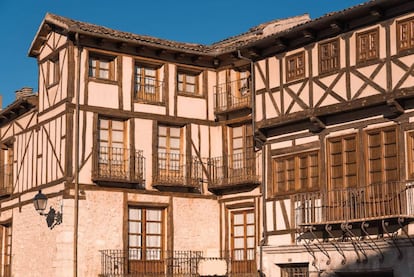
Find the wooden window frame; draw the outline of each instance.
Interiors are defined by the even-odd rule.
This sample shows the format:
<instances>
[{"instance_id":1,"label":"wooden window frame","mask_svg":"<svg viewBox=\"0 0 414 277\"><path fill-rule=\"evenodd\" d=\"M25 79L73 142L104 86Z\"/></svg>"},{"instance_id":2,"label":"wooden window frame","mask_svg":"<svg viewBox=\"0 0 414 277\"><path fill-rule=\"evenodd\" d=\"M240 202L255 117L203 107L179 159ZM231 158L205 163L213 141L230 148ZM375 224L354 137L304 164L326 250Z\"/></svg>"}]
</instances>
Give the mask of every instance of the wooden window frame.
<instances>
[{"instance_id":1,"label":"wooden window frame","mask_svg":"<svg viewBox=\"0 0 414 277\"><path fill-rule=\"evenodd\" d=\"M9 224L3 225L0 228L1 228L0 232L1 252L1 268L2 274L1 276L7 277L11 277L12 275L11 271L12 259L12 226L10 222Z\"/></svg>"},{"instance_id":2,"label":"wooden window frame","mask_svg":"<svg viewBox=\"0 0 414 277\"><path fill-rule=\"evenodd\" d=\"M176 78L176 88L177 94L186 96L201 97L203 96L202 92L200 89L200 80L202 73L201 71L186 69L179 68L177 69ZM194 92L188 91L187 88L189 86L194 86ZM187 81L188 77L191 77L189 76L194 77L194 82L191 82ZM182 81L180 81L180 76L182 76ZM182 89L180 89L180 88L180 83L182 87Z\"/></svg>"},{"instance_id":3,"label":"wooden window frame","mask_svg":"<svg viewBox=\"0 0 414 277\"><path fill-rule=\"evenodd\" d=\"M332 161L332 149L331 147L332 143L339 142L341 145L340 158L341 156L341 164L340 166L342 170L341 178L343 184L340 188L344 188L344 184L347 184L347 187L354 187L358 186L359 176L360 172L359 171L359 146L358 148L359 142L359 136L356 133L337 137L328 138L327 143L327 150L326 150L328 158L327 168L328 182L328 187L331 189L339 189L338 187L334 187L333 180L332 181L333 176L332 169L334 161ZM350 186L348 181L349 175L349 170L350 170L349 166L351 163L347 160L349 149L346 149L346 141L354 138L355 142L355 157L356 171L355 175L356 183L351 185Z\"/></svg>"},{"instance_id":4,"label":"wooden window frame","mask_svg":"<svg viewBox=\"0 0 414 277\"><path fill-rule=\"evenodd\" d=\"M230 248L232 252L231 254L232 260L241 261L249 261L247 260L255 261L255 254L250 257L248 256L248 252L251 251L254 253L256 252L255 245L256 247L256 215L254 209L242 209L244 210L231 211L231 243ZM239 215L243 215L243 224L235 224L234 219L235 215ZM243 248L235 248L235 239L243 239ZM243 227L243 235L236 235L235 227ZM247 214L253 214L253 223L247 223ZM253 226L254 231L253 235L248 235L247 229L249 226ZM247 240L253 238L253 247L248 247ZM234 253L237 251L242 251L243 257L239 257Z\"/></svg>"},{"instance_id":5,"label":"wooden window frame","mask_svg":"<svg viewBox=\"0 0 414 277\"><path fill-rule=\"evenodd\" d=\"M414 48L414 16L409 18L397 21L396 26L397 32L397 52L399 53L404 51L409 50ZM403 45L403 42L402 35L403 37L402 28L406 23L407 30L406 37L406 44L408 45Z\"/></svg>"},{"instance_id":6,"label":"wooden window frame","mask_svg":"<svg viewBox=\"0 0 414 277\"><path fill-rule=\"evenodd\" d=\"M414 178L414 130L413 130L407 133L407 154L408 162L407 160L408 174L408 178L413 180Z\"/></svg>"},{"instance_id":7,"label":"wooden window frame","mask_svg":"<svg viewBox=\"0 0 414 277\"><path fill-rule=\"evenodd\" d=\"M365 62L379 59L379 27L362 32L356 34L356 59L357 63L363 63ZM365 38L366 40L366 49L362 49L362 43ZM372 36L375 35L374 39Z\"/></svg>"},{"instance_id":8,"label":"wooden window frame","mask_svg":"<svg viewBox=\"0 0 414 277\"><path fill-rule=\"evenodd\" d=\"M95 52L89 52L88 65L88 77L93 79L100 80L116 81L116 75L115 71L116 57L111 55L103 54ZM108 77L101 77L100 75L101 71L104 72L108 71ZM108 68L101 68L104 62L108 63ZM93 61L95 61L95 66L93 66Z\"/></svg>"},{"instance_id":9,"label":"wooden window frame","mask_svg":"<svg viewBox=\"0 0 414 277\"><path fill-rule=\"evenodd\" d=\"M399 158L399 136L398 131L396 126L391 126L387 127L368 130L365 131L364 148L366 155L366 184L369 185L390 182L399 181L399 168L398 164ZM389 153L385 154L385 150L386 144L384 136L386 132L394 131L396 136L395 137L395 157L396 161L395 164L395 168L387 168L396 171L396 180L388 180L386 175L387 163L386 159L392 157ZM379 159L381 164L380 165L380 170L375 171L371 171L371 167L370 163L371 159L370 152L370 147L369 142L370 136L376 134L380 134L380 149L381 155ZM381 180L378 182L372 181L371 173L375 173L376 172L381 172ZM392 162L389 164L393 164ZM378 153L378 151L375 152Z\"/></svg>"},{"instance_id":10,"label":"wooden window frame","mask_svg":"<svg viewBox=\"0 0 414 277\"><path fill-rule=\"evenodd\" d=\"M320 172L321 167L320 162L320 150L309 150L311 151L302 152L289 155L281 157L274 157L272 161L273 185L273 196L281 196L294 194L299 192L303 192L314 191L319 189L320 177L321 179ZM317 168L317 176L313 176L311 171L314 166L311 164L309 164L309 159L316 154ZM302 158L306 158L308 163L306 167L306 178L301 178L301 167L300 163ZM283 172L285 176L284 181L285 190L281 191L280 192L279 187L278 176L279 172ZM279 162L283 162L285 163L283 171L278 171L277 167ZM293 168L286 168L286 162L291 162L293 158ZM294 188L288 186L289 180L293 180L294 184ZM317 177L316 185L312 185L312 178ZM306 180L306 187L300 186L303 181L301 180ZM293 179L289 179L289 172L293 173Z\"/></svg>"},{"instance_id":11,"label":"wooden window frame","mask_svg":"<svg viewBox=\"0 0 414 277\"><path fill-rule=\"evenodd\" d=\"M337 71L340 67L340 42L339 38L335 38L337 39L330 40L319 44L319 74L324 74L333 72Z\"/></svg>"},{"instance_id":12,"label":"wooden window frame","mask_svg":"<svg viewBox=\"0 0 414 277\"><path fill-rule=\"evenodd\" d=\"M306 63L305 58L305 51L302 51L289 56L287 56L285 60L286 62L285 68L286 66L286 81L288 82L304 78L305 76L305 72L306 68L305 63ZM293 64L295 66L290 66Z\"/></svg>"},{"instance_id":13,"label":"wooden window frame","mask_svg":"<svg viewBox=\"0 0 414 277\"><path fill-rule=\"evenodd\" d=\"M164 259L165 245L165 238L166 220L165 216L166 212L166 208L162 207L134 205L128 205L127 213L127 248L129 253L131 249L137 249L141 250L141 256L136 260L143 260L141 261L150 260L160 260ZM147 223L158 223L161 225L160 234L151 233L147 233ZM146 237L150 235L155 236L160 236L160 247L152 246L148 246ZM147 212L151 210L161 212L161 220L149 220L147 216ZM136 209L140 211L141 215L141 220L131 219L129 214L131 209ZM135 235L141 237L141 246L131 246L130 235L134 236ZM159 259L148 259L147 254L147 250L160 251L160 255ZM135 233L131 231L129 226L131 222L138 222L141 227L140 232Z\"/></svg>"},{"instance_id":14,"label":"wooden window frame","mask_svg":"<svg viewBox=\"0 0 414 277\"><path fill-rule=\"evenodd\" d=\"M47 87L51 87L56 85L59 83L60 79L60 71L59 54L57 54L47 60L47 75L46 79Z\"/></svg>"},{"instance_id":15,"label":"wooden window frame","mask_svg":"<svg viewBox=\"0 0 414 277\"><path fill-rule=\"evenodd\" d=\"M153 103L164 103L163 94L163 85L160 79L160 69L162 66L162 64L155 64L138 61L135 61L134 66L134 72L133 89L134 101L141 101ZM154 88L154 93L145 90L147 80L151 80L155 84L150 86ZM147 76L145 72L145 71L149 70L155 70L155 76ZM140 83L144 85L144 89L138 89L137 80L138 76L140 79ZM144 71L144 73L138 74L137 67ZM155 97L147 97L152 95L153 93ZM142 85L139 87L142 88Z\"/></svg>"},{"instance_id":16,"label":"wooden window frame","mask_svg":"<svg viewBox=\"0 0 414 277\"><path fill-rule=\"evenodd\" d=\"M181 166L183 165L184 161L183 162L184 154L184 141L183 143L184 135L184 127L180 126L158 125L157 131L159 136L157 137L158 143L158 150L157 148L158 153L163 153L158 151L161 149L165 149L165 168L160 165L160 161L161 157L158 154L158 162L157 166L159 171L165 172L167 175L171 172L178 171L182 170ZM171 135L171 128L178 129L180 134L179 141L179 153L178 168L176 167L177 160L172 160L173 156L171 152L172 148L171 147L171 138L178 138ZM165 147L161 147L159 141L161 137L165 137L165 143L166 143ZM166 128L166 136L160 134L160 128ZM178 149L173 149L176 150Z\"/></svg>"}]
</instances>

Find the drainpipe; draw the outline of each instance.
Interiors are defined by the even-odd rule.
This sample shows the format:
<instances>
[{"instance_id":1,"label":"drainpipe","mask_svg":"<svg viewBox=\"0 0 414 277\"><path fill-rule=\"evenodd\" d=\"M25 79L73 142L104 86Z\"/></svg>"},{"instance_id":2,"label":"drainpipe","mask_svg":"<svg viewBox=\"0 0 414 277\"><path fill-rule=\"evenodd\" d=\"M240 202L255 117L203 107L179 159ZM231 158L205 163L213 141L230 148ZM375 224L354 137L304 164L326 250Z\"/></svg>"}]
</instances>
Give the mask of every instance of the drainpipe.
<instances>
[{"instance_id":1,"label":"drainpipe","mask_svg":"<svg viewBox=\"0 0 414 277\"><path fill-rule=\"evenodd\" d=\"M260 276L264 276L263 271L263 246L267 244L267 235L266 212L266 201L265 203L266 196L265 177L266 171L265 167L266 157L266 147L265 142L255 136L255 130L256 108L255 100L256 96L255 77L255 66L254 61L246 57L242 56L240 50L238 50L238 58L245 60L250 62L251 80L251 92L252 114L252 123L254 146L258 142L261 147L262 157L262 177L261 186L262 216L263 216L262 220L263 230L262 235L262 239L259 246L259 272Z\"/></svg>"},{"instance_id":2,"label":"drainpipe","mask_svg":"<svg viewBox=\"0 0 414 277\"><path fill-rule=\"evenodd\" d=\"M78 238L79 206L79 154L80 150L79 145L79 141L80 113L80 107L79 109L80 101L80 91L81 69L81 58L82 48L79 42L79 33L75 33L75 39L78 51L77 52L77 64L78 70L77 74L78 79L77 80L76 99L75 108L76 112L75 127L75 175L74 198L74 228L73 261L73 276L76 277L78 276Z\"/></svg>"}]
</instances>

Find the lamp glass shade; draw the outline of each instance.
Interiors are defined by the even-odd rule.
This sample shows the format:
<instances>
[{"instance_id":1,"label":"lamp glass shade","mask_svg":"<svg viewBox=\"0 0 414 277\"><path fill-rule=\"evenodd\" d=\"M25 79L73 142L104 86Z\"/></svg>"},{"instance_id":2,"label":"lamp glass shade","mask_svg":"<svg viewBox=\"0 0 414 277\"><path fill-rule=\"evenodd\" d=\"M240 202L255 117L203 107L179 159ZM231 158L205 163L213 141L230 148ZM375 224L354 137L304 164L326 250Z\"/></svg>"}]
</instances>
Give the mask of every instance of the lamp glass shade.
<instances>
[{"instance_id":1,"label":"lamp glass shade","mask_svg":"<svg viewBox=\"0 0 414 277\"><path fill-rule=\"evenodd\" d=\"M47 203L47 199L46 195L42 194L41 190L40 192L39 190L38 194L36 194L33 200L33 203L36 210L37 211L40 213L41 213L46 209Z\"/></svg>"}]
</instances>

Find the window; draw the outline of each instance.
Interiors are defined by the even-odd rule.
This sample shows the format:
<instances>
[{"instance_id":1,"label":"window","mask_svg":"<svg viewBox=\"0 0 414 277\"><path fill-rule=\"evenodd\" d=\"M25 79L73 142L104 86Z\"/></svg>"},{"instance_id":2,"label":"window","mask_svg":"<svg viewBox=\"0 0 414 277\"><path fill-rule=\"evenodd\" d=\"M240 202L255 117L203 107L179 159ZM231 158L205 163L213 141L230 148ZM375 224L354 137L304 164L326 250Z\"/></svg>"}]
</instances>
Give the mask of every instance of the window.
<instances>
[{"instance_id":1,"label":"window","mask_svg":"<svg viewBox=\"0 0 414 277\"><path fill-rule=\"evenodd\" d=\"M129 159L128 152L126 148L127 143L126 130L126 121L122 120L116 120L105 118L100 118L98 122L98 162L99 176L104 177L124 177L127 173L129 169L128 161Z\"/></svg>"},{"instance_id":2,"label":"window","mask_svg":"<svg viewBox=\"0 0 414 277\"><path fill-rule=\"evenodd\" d=\"M255 220L254 210L246 210L242 211L234 212L231 214L232 238L232 256L234 260L254 260L255 258Z\"/></svg>"},{"instance_id":3,"label":"window","mask_svg":"<svg viewBox=\"0 0 414 277\"><path fill-rule=\"evenodd\" d=\"M249 83L250 72L248 71L239 71L241 72L237 72L238 77L237 80L237 87L236 96L238 97L242 97L248 95L250 91L250 81Z\"/></svg>"},{"instance_id":4,"label":"window","mask_svg":"<svg viewBox=\"0 0 414 277\"><path fill-rule=\"evenodd\" d=\"M319 69L320 73L328 73L336 70L339 69L340 65L339 58L339 39L334 40L323 43L319 45L319 62L320 60Z\"/></svg>"},{"instance_id":5,"label":"window","mask_svg":"<svg viewBox=\"0 0 414 277\"><path fill-rule=\"evenodd\" d=\"M414 132L409 132L407 138L407 143L408 161L408 170L409 178L414 179Z\"/></svg>"},{"instance_id":6,"label":"window","mask_svg":"<svg viewBox=\"0 0 414 277\"><path fill-rule=\"evenodd\" d=\"M301 153L284 157L273 158L273 181L274 191L276 195L292 193L299 191L314 189L319 187L319 156L317 151L311 151L313 152Z\"/></svg>"},{"instance_id":7,"label":"window","mask_svg":"<svg viewBox=\"0 0 414 277\"><path fill-rule=\"evenodd\" d=\"M398 51L401 51L413 48L414 46L414 18L411 18L400 21L397 21L397 47Z\"/></svg>"},{"instance_id":8,"label":"window","mask_svg":"<svg viewBox=\"0 0 414 277\"><path fill-rule=\"evenodd\" d=\"M4 148L0 150L0 166L1 164L0 173L1 182L0 187L0 195L5 195L10 194L12 193L13 185L13 161L14 157L13 150L13 144L5 144Z\"/></svg>"},{"instance_id":9,"label":"window","mask_svg":"<svg viewBox=\"0 0 414 277\"><path fill-rule=\"evenodd\" d=\"M12 226L10 225L0 226L1 256L1 260L3 273L4 274L0 276L8 277L11 277L12 251Z\"/></svg>"},{"instance_id":10,"label":"window","mask_svg":"<svg viewBox=\"0 0 414 277\"><path fill-rule=\"evenodd\" d=\"M286 81L290 81L302 78L305 76L305 53L303 50L302 52L286 57Z\"/></svg>"},{"instance_id":11,"label":"window","mask_svg":"<svg viewBox=\"0 0 414 277\"><path fill-rule=\"evenodd\" d=\"M231 272L235 274L240 273L257 273L257 269L255 259L256 238L255 233L255 214L253 209L247 209L249 210L235 211L231 213Z\"/></svg>"},{"instance_id":12,"label":"window","mask_svg":"<svg viewBox=\"0 0 414 277\"><path fill-rule=\"evenodd\" d=\"M357 47L357 62L363 62L371 60L376 59L379 57L379 30L377 27L376 29L370 30L362 33L358 33L356 38L357 44L356 49Z\"/></svg>"},{"instance_id":13,"label":"window","mask_svg":"<svg viewBox=\"0 0 414 277\"><path fill-rule=\"evenodd\" d=\"M89 61L89 77L98 78L98 79L115 80L115 57L97 55L95 54L90 54Z\"/></svg>"},{"instance_id":14,"label":"window","mask_svg":"<svg viewBox=\"0 0 414 277\"><path fill-rule=\"evenodd\" d=\"M177 75L177 89L178 93L182 93L186 94L197 95L201 94L199 90L199 82L200 72L186 71L182 70L178 70Z\"/></svg>"},{"instance_id":15,"label":"window","mask_svg":"<svg viewBox=\"0 0 414 277\"><path fill-rule=\"evenodd\" d=\"M57 54L56 56L52 58L47 61L47 84L48 86L52 86L58 83L59 81L60 76L59 67L59 57Z\"/></svg>"},{"instance_id":16,"label":"window","mask_svg":"<svg viewBox=\"0 0 414 277\"><path fill-rule=\"evenodd\" d=\"M309 277L308 264L287 264L285 265L280 265L281 271L281 277Z\"/></svg>"},{"instance_id":17,"label":"window","mask_svg":"<svg viewBox=\"0 0 414 277\"><path fill-rule=\"evenodd\" d=\"M158 70L159 66L152 65L136 64L135 67L135 99L142 100L150 102L159 103L163 102L162 91L162 83L159 79L159 74Z\"/></svg>"},{"instance_id":18,"label":"window","mask_svg":"<svg viewBox=\"0 0 414 277\"><path fill-rule=\"evenodd\" d=\"M351 135L347 136L334 138L328 140L328 167L329 185L331 189L338 189L348 187L356 187L358 182L357 173L358 175L357 152L357 142L356 135Z\"/></svg>"},{"instance_id":19,"label":"window","mask_svg":"<svg viewBox=\"0 0 414 277\"><path fill-rule=\"evenodd\" d=\"M399 177L398 170L398 166L399 160L398 155L397 132L395 128L396 127L383 129L366 131L366 143L368 164L367 171L368 183L369 185L373 184L384 183L392 181L398 181Z\"/></svg>"},{"instance_id":20,"label":"window","mask_svg":"<svg viewBox=\"0 0 414 277\"><path fill-rule=\"evenodd\" d=\"M164 229L164 225L163 221L164 217L164 213L163 209L155 208L129 207L128 222L128 238L129 260L158 260L162 259L163 253Z\"/></svg>"},{"instance_id":21,"label":"window","mask_svg":"<svg viewBox=\"0 0 414 277\"><path fill-rule=\"evenodd\" d=\"M254 167L253 142L252 125L241 125L243 126L234 127L230 129L231 133L231 140L230 144L231 148L231 167L233 170L242 169L248 169L246 168L254 169ZM242 172L239 173L242 174Z\"/></svg>"},{"instance_id":22,"label":"window","mask_svg":"<svg viewBox=\"0 0 414 277\"><path fill-rule=\"evenodd\" d=\"M182 151L182 145L181 138L183 133L182 128L178 127L164 126L158 126L158 166L161 175L173 175L177 177L182 176L184 168L183 167L183 156L181 155Z\"/></svg>"}]
</instances>

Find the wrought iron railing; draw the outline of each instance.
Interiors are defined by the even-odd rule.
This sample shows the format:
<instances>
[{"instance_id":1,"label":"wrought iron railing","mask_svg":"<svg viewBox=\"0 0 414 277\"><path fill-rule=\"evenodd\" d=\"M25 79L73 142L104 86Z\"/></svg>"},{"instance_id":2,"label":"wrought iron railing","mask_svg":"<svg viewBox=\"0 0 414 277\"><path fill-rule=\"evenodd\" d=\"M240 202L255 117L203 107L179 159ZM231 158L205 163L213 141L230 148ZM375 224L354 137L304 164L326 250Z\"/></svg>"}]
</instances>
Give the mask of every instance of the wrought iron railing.
<instances>
[{"instance_id":1,"label":"wrought iron railing","mask_svg":"<svg viewBox=\"0 0 414 277\"><path fill-rule=\"evenodd\" d=\"M212 158L207 161L210 168L210 179L209 188L215 188L231 186L242 184L259 184L261 179L259 165L257 154L253 151L247 151L231 155L220 157Z\"/></svg>"},{"instance_id":2,"label":"wrought iron railing","mask_svg":"<svg viewBox=\"0 0 414 277\"><path fill-rule=\"evenodd\" d=\"M154 155L155 169L153 173L153 184L156 185L170 186L189 187L199 187L203 175L201 163L196 157L188 157L182 154L160 152Z\"/></svg>"},{"instance_id":3,"label":"wrought iron railing","mask_svg":"<svg viewBox=\"0 0 414 277\"><path fill-rule=\"evenodd\" d=\"M241 277L250 277L257 276L257 268L254 250L230 252L224 252L218 257L205 256L202 251L170 251L150 250L144 251L135 249L130 251L120 250L101 250L101 277L142 277L146 276L157 277L163 277L167 276L176 277L194 277L198 276L207 269L210 273L214 271L211 266L222 267L217 270L226 276Z\"/></svg>"},{"instance_id":4,"label":"wrought iron railing","mask_svg":"<svg viewBox=\"0 0 414 277\"><path fill-rule=\"evenodd\" d=\"M405 182L387 182L389 183L374 184L363 187L353 188L336 189L325 192L313 192L296 194L292 196L292 201L294 210L296 226L321 224L371 220L394 217L414 217L414 184Z\"/></svg>"},{"instance_id":5,"label":"wrought iron railing","mask_svg":"<svg viewBox=\"0 0 414 277\"><path fill-rule=\"evenodd\" d=\"M243 78L235 81L223 83L218 85L214 87L214 100L215 98L214 107L214 111L217 113L226 112L243 108L251 108L251 91L250 87L249 78Z\"/></svg>"},{"instance_id":6,"label":"wrought iron railing","mask_svg":"<svg viewBox=\"0 0 414 277\"><path fill-rule=\"evenodd\" d=\"M0 195L8 195L12 193L13 187L13 165L11 164L7 164L0 167L1 184L0 182Z\"/></svg>"},{"instance_id":7,"label":"wrought iron railing","mask_svg":"<svg viewBox=\"0 0 414 277\"><path fill-rule=\"evenodd\" d=\"M94 162L93 177L98 180L105 181L115 181L135 183L142 183L145 175L145 160L142 150L132 151L126 148L121 148L101 146L94 149Z\"/></svg>"},{"instance_id":8,"label":"wrought iron railing","mask_svg":"<svg viewBox=\"0 0 414 277\"><path fill-rule=\"evenodd\" d=\"M141 83L136 83L135 86L135 96L136 100L145 102L156 103L161 104L165 102L164 91L164 86L163 82L156 79L156 78L151 77L147 77L143 79Z\"/></svg>"}]
</instances>

